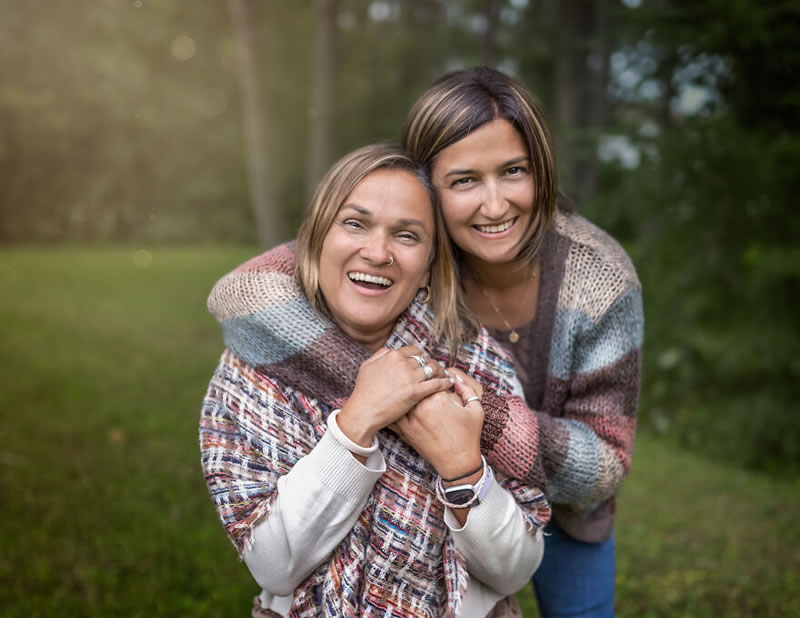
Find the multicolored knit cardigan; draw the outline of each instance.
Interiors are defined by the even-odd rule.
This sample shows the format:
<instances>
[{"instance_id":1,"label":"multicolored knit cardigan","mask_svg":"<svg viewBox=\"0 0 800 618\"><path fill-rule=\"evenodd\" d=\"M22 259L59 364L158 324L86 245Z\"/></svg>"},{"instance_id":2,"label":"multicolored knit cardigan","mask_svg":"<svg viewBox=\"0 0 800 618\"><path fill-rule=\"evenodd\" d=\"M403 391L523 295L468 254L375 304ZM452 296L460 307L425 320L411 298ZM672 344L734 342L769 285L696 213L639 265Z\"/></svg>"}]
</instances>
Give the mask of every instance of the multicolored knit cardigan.
<instances>
[{"instance_id":1,"label":"multicolored knit cardigan","mask_svg":"<svg viewBox=\"0 0 800 618\"><path fill-rule=\"evenodd\" d=\"M314 312L294 279L294 245L283 245L243 264L216 284L209 299L209 309L221 323L228 352L224 354L204 402L200 430L202 461L211 496L229 536L240 551L250 542L254 526L268 514L280 477L313 448L325 432L327 415L345 402L352 391L360 364L372 354L344 334L336 325ZM362 616L457 615L467 583L466 567L443 521L443 508L435 497L436 474L430 465L391 431L382 430L379 439L387 470L376 484L356 524L327 561L319 566L294 592L291 616L343 615ZM493 349L491 340L485 331L459 352L457 364L503 397L511 397L508 379L513 373L506 357ZM415 302L398 320L386 344L390 349L415 344L433 358L447 359L447 349L431 340L431 314L425 306ZM497 462L493 467L499 482L518 502L530 532L537 533L549 518L550 508L541 492L510 476L507 471L524 466L525 462Z\"/></svg>"}]
</instances>

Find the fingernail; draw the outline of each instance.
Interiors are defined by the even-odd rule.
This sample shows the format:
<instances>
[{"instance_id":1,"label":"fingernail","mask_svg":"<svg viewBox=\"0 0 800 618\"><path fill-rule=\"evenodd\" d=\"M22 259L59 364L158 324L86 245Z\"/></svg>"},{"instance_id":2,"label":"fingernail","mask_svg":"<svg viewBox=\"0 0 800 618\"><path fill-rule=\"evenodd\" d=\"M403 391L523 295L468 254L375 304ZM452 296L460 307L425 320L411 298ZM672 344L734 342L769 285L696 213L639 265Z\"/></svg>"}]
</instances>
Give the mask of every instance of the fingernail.
<instances>
[{"instance_id":1,"label":"fingernail","mask_svg":"<svg viewBox=\"0 0 800 618\"><path fill-rule=\"evenodd\" d=\"M464 382L460 375L456 374L456 376L455 376L458 381L462 383Z\"/></svg>"},{"instance_id":2,"label":"fingernail","mask_svg":"<svg viewBox=\"0 0 800 618\"><path fill-rule=\"evenodd\" d=\"M453 384L454 384L455 381L453 377L449 376L448 375L450 383Z\"/></svg>"},{"instance_id":3,"label":"fingernail","mask_svg":"<svg viewBox=\"0 0 800 618\"><path fill-rule=\"evenodd\" d=\"M444 368L444 371L445 375L449 376L450 375L448 369L446 368Z\"/></svg>"}]
</instances>

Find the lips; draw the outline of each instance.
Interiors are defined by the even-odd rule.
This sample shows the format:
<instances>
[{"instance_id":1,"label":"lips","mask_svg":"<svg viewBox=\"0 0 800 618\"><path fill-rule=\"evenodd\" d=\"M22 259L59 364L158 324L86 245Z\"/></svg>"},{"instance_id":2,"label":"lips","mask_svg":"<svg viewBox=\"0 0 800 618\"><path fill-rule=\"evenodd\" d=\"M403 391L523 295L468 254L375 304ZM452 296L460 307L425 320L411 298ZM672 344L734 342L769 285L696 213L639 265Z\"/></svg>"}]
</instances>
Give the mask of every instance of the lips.
<instances>
[{"instance_id":1,"label":"lips","mask_svg":"<svg viewBox=\"0 0 800 618\"><path fill-rule=\"evenodd\" d=\"M347 273L349 279L358 285L372 289L386 289L394 284L392 280L385 277L356 271L352 271Z\"/></svg>"},{"instance_id":2,"label":"lips","mask_svg":"<svg viewBox=\"0 0 800 618\"><path fill-rule=\"evenodd\" d=\"M502 223L494 225L474 225L473 227L479 231L483 233L491 234L495 234L503 232L510 228L517 221L517 216Z\"/></svg>"}]
</instances>

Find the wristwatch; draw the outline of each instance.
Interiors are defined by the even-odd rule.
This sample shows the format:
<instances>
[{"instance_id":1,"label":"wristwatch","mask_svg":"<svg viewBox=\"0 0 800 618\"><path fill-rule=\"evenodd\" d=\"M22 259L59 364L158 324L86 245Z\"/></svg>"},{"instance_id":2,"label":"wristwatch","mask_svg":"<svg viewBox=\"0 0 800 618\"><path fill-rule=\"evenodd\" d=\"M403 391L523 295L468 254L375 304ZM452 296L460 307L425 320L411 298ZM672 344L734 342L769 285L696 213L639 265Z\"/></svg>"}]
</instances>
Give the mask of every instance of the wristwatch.
<instances>
[{"instance_id":1,"label":"wristwatch","mask_svg":"<svg viewBox=\"0 0 800 618\"><path fill-rule=\"evenodd\" d=\"M444 495L447 501L454 505L461 505L466 504L474 499L471 505L478 505L485 497L493 481L493 473L491 468L487 465L484 469L484 474L476 485L468 484L461 484L442 489L444 489Z\"/></svg>"},{"instance_id":2,"label":"wristwatch","mask_svg":"<svg viewBox=\"0 0 800 618\"><path fill-rule=\"evenodd\" d=\"M476 486L469 484L461 484L444 489L445 496L448 502L457 505L463 505L473 499L477 492ZM472 503L476 505L480 503L480 496Z\"/></svg>"}]
</instances>

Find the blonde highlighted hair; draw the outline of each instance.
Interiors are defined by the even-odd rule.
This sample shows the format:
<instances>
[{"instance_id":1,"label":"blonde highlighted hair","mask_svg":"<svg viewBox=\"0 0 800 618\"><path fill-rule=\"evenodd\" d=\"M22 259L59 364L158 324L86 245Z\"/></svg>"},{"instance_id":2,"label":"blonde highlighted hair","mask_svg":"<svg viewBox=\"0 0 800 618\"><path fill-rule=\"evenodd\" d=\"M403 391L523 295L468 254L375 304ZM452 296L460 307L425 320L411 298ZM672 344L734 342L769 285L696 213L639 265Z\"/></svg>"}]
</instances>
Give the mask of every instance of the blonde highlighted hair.
<instances>
[{"instance_id":1,"label":"blonde highlighted hair","mask_svg":"<svg viewBox=\"0 0 800 618\"><path fill-rule=\"evenodd\" d=\"M415 177L425 189L435 213L439 210L436 204L437 197L422 166L400 147L392 144L374 144L363 147L344 156L331 167L319 183L300 226L296 243L296 260L295 275L302 290L315 310L330 317L319 283L320 259L323 243L341 207L358 184L369 174L378 170L388 170L406 172ZM458 312L460 292L455 264L444 229L439 225L438 216L432 252L430 259L430 303L435 315L434 328L434 338L445 337L452 354L460 343L462 336Z\"/></svg>"},{"instance_id":2,"label":"blonde highlighted hair","mask_svg":"<svg viewBox=\"0 0 800 618\"><path fill-rule=\"evenodd\" d=\"M555 211L558 192L555 153L552 137L541 110L530 94L518 83L507 75L488 67L478 67L449 73L443 76L415 102L407 116L403 131L402 143L412 156L424 166L429 177L436 158L440 152L489 122L501 118L511 123L520 134L528 149L535 186L533 213L522 240L516 264L527 264L532 262L540 248ZM452 250L459 265L463 265L462 253L457 246L452 245Z\"/></svg>"}]
</instances>

